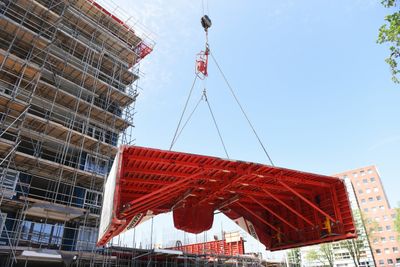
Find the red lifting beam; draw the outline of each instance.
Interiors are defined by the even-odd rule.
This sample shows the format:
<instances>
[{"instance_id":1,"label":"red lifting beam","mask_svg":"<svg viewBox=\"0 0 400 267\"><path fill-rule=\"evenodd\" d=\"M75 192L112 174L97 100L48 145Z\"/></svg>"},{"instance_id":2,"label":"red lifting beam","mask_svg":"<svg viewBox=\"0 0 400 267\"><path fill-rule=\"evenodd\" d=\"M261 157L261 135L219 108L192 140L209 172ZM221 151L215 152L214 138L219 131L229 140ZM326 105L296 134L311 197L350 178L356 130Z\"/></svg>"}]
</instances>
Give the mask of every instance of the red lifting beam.
<instances>
[{"instance_id":1,"label":"red lifting beam","mask_svg":"<svg viewBox=\"0 0 400 267\"><path fill-rule=\"evenodd\" d=\"M119 150L108 178L105 187L98 245L104 245L112 238L128 228L134 227L152 216L172 210L176 228L193 233L199 233L211 228L215 211L219 210L260 241L270 250L278 250L357 237L344 181L337 178L255 163L229 160L213 157L133 146L123 146ZM325 228L327 222L331 221L328 233ZM337 196L346 196L345 199L337 199Z\"/></svg>"}]
</instances>

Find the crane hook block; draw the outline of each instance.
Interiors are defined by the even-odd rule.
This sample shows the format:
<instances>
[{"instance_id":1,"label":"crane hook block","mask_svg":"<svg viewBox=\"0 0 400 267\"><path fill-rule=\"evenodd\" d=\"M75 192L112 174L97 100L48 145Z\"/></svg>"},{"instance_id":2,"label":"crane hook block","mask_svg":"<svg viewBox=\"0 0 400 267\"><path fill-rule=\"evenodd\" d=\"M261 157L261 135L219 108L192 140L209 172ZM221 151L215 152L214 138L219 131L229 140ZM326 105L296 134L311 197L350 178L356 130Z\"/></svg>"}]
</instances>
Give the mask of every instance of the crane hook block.
<instances>
[{"instance_id":1,"label":"crane hook block","mask_svg":"<svg viewBox=\"0 0 400 267\"><path fill-rule=\"evenodd\" d=\"M206 15L204 15L201 19L201 24L205 31L209 30L207 29L211 27L212 23L210 18Z\"/></svg>"}]
</instances>

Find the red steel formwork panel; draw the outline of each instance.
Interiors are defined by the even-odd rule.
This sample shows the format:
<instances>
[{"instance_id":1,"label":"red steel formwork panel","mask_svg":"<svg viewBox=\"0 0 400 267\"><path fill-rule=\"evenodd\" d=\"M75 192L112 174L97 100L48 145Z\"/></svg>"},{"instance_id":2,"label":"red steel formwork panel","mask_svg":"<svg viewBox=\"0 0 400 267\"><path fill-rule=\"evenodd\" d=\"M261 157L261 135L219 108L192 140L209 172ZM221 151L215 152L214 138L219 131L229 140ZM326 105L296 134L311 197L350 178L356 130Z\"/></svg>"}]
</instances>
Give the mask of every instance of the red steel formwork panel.
<instances>
[{"instance_id":1,"label":"red steel formwork panel","mask_svg":"<svg viewBox=\"0 0 400 267\"><path fill-rule=\"evenodd\" d=\"M207 255L217 255L236 256L244 254L244 241L241 237L238 241L230 242L225 241L227 240L219 240L200 243L191 244L170 248L169 249L177 250L182 251L186 253L192 254Z\"/></svg>"},{"instance_id":2,"label":"red steel formwork panel","mask_svg":"<svg viewBox=\"0 0 400 267\"><path fill-rule=\"evenodd\" d=\"M125 230L134 227L154 215L172 211L176 228L192 233L199 233L211 228L215 211L218 209L272 251L357 237L349 201L344 181L337 178L255 163L222 159L214 157L133 146L123 146L119 149L105 186L98 244L103 246L113 237Z\"/></svg>"}]
</instances>

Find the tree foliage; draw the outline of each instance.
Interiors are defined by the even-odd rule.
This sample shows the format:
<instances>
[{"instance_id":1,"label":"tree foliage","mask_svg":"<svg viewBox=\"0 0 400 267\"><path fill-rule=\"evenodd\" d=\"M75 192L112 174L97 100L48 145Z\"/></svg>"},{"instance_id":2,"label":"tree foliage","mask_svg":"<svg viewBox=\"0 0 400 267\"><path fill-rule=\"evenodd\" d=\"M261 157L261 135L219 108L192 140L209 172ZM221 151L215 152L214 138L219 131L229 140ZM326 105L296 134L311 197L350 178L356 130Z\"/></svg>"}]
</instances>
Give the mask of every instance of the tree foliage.
<instances>
[{"instance_id":1,"label":"tree foliage","mask_svg":"<svg viewBox=\"0 0 400 267\"><path fill-rule=\"evenodd\" d=\"M334 265L334 252L331 243L327 243L325 244L319 245L318 249L314 249L309 251L306 256L307 261L318 261L322 264L324 265L328 264L328 266L333 267Z\"/></svg>"},{"instance_id":2,"label":"tree foliage","mask_svg":"<svg viewBox=\"0 0 400 267\"><path fill-rule=\"evenodd\" d=\"M396 232L398 233L398 239L400 242L400 208L396 208L395 211L396 209L396 215L394 224Z\"/></svg>"},{"instance_id":3,"label":"tree foliage","mask_svg":"<svg viewBox=\"0 0 400 267\"><path fill-rule=\"evenodd\" d=\"M400 47L400 12L399 10L400 0L382 0L382 4L386 7L395 9L394 13L387 15L385 18L386 23L380 27L379 32L378 39L378 43L389 43L390 47L390 52L389 57L387 57L385 61L388 63L391 69L392 76L392 80L396 83L400 83Z\"/></svg>"}]
</instances>

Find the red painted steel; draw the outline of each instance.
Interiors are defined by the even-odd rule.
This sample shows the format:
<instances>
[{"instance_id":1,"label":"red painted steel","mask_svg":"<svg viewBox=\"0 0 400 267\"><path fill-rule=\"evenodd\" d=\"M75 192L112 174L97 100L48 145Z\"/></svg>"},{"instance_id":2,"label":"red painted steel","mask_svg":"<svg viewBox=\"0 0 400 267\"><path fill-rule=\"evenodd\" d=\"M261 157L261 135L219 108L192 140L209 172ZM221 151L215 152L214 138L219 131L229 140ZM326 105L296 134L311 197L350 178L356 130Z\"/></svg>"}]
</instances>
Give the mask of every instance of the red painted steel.
<instances>
[{"instance_id":1,"label":"red painted steel","mask_svg":"<svg viewBox=\"0 0 400 267\"><path fill-rule=\"evenodd\" d=\"M225 240L219 240L207 242L184 245L171 248L170 249L182 251L186 253L192 254L205 255L220 255L233 256L244 255L244 241L241 237L239 241L228 242Z\"/></svg>"},{"instance_id":2,"label":"red painted steel","mask_svg":"<svg viewBox=\"0 0 400 267\"><path fill-rule=\"evenodd\" d=\"M115 192L111 199L103 201L113 201L112 217L99 237L98 245L104 245L113 237L126 229L137 225L150 216L172 211L176 228L193 233L199 233L212 227L214 210L219 210L261 242L270 250L278 250L356 237L356 231L344 181L337 178L260 164L185 153L133 146L122 146L119 151L115 174ZM330 223L331 233L326 230L326 222Z\"/></svg>"}]
</instances>

